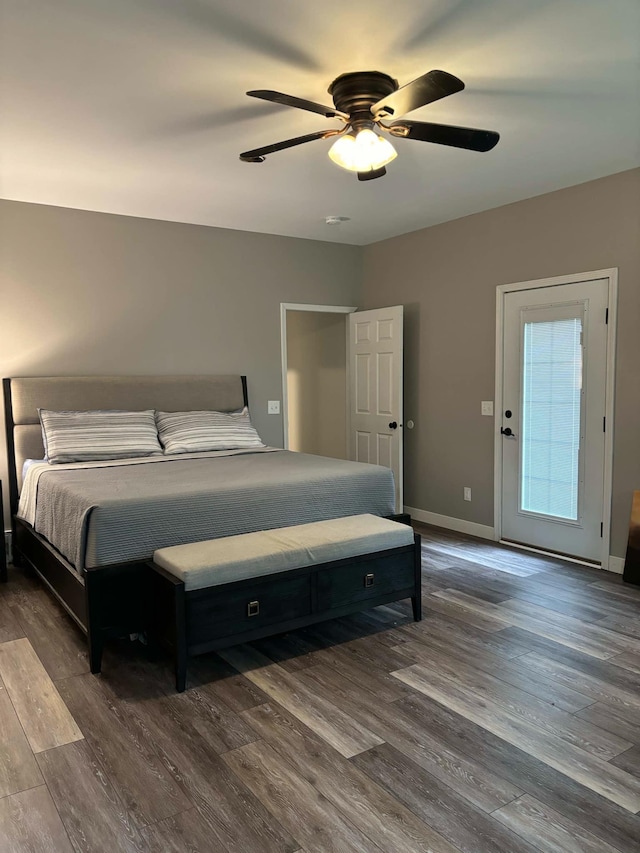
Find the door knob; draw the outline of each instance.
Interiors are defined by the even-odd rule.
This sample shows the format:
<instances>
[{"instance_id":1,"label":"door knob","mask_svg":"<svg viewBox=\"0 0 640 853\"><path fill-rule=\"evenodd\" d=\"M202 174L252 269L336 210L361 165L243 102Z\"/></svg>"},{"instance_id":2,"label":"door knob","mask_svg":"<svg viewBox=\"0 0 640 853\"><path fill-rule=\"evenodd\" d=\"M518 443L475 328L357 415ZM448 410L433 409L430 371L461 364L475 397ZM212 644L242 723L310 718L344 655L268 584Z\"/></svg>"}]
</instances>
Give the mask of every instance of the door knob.
<instances>
[{"instance_id":1,"label":"door knob","mask_svg":"<svg viewBox=\"0 0 640 853\"><path fill-rule=\"evenodd\" d=\"M397 423L396 421L392 421L388 425L390 429L397 429L398 424Z\"/></svg>"},{"instance_id":2,"label":"door knob","mask_svg":"<svg viewBox=\"0 0 640 853\"><path fill-rule=\"evenodd\" d=\"M513 435L513 430L509 427L505 428L501 426L501 434L502 434L508 437Z\"/></svg>"}]
</instances>

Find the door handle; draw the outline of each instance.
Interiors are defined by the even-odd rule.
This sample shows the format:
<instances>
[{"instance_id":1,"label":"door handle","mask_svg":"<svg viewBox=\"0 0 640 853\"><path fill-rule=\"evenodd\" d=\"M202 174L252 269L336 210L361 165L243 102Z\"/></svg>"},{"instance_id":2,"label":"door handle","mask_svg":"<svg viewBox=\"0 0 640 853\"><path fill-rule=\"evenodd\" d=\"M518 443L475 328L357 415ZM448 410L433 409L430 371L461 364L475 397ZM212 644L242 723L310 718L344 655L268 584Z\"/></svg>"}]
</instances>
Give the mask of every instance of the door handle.
<instances>
[{"instance_id":1,"label":"door handle","mask_svg":"<svg viewBox=\"0 0 640 853\"><path fill-rule=\"evenodd\" d=\"M504 436L509 437L516 438L515 434L510 427L501 427L501 432Z\"/></svg>"},{"instance_id":2,"label":"door handle","mask_svg":"<svg viewBox=\"0 0 640 853\"><path fill-rule=\"evenodd\" d=\"M396 421L392 421L388 425L390 429L397 429L398 425Z\"/></svg>"}]
</instances>

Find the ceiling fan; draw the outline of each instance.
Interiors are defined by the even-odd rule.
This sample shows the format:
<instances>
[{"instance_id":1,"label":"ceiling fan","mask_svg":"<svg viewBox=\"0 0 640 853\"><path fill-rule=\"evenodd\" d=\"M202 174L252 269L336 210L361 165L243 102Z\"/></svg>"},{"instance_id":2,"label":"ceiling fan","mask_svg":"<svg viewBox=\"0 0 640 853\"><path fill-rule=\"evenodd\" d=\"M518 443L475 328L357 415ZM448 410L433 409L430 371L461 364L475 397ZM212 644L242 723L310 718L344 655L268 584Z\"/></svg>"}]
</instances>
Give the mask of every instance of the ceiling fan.
<instances>
[{"instance_id":1,"label":"ceiling fan","mask_svg":"<svg viewBox=\"0 0 640 853\"><path fill-rule=\"evenodd\" d=\"M271 90L255 90L247 92L248 96L317 113L328 118L335 118L343 122L342 128L323 130L241 153L240 158L243 162L261 163L269 154L319 139L338 137L329 151L329 157L343 168L356 172L360 181L378 178L386 174L385 166L397 156L394 146L377 131L383 131L394 137L412 139L481 152L490 151L499 141L499 133L492 131L406 120L400 117L421 107L464 89L464 82L445 71L433 70L402 87L389 75L376 71L345 73L336 78L327 90L333 97L334 108Z\"/></svg>"}]
</instances>

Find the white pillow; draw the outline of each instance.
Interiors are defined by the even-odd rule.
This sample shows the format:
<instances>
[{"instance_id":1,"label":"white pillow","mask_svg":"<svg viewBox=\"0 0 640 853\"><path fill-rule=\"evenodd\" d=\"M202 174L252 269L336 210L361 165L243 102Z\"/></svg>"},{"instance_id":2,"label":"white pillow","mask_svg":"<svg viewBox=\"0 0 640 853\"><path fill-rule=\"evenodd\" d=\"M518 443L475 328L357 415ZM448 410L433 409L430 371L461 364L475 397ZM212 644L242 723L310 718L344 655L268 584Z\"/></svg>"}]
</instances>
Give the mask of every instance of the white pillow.
<instances>
[{"instance_id":1,"label":"white pillow","mask_svg":"<svg viewBox=\"0 0 640 853\"><path fill-rule=\"evenodd\" d=\"M156 412L158 433L166 454L265 447L250 420L248 409L245 407L242 411L227 413L212 411L168 412Z\"/></svg>"},{"instance_id":2,"label":"white pillow","mask_svg":"<svg viewBox=\"0 0 640 853\"><path fill-rule=\"evenodd\" d=\"M40 409L39 414L42 427L46 458L52 464L150 456L162 454L155 422L154 410L138 411L53 411Z\"/></svg>"}]
</instances>

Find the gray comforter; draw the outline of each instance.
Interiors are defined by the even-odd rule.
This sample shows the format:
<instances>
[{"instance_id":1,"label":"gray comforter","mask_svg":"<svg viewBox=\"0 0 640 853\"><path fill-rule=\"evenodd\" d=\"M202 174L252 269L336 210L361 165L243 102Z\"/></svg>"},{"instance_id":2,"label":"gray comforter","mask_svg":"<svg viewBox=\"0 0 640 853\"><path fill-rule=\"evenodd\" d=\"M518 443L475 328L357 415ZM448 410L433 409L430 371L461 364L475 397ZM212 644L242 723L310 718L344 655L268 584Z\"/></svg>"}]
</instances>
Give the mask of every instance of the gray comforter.
<instances>
[{"instance_id":1,"label":"gray comforter","mask_svg":"<svg viewBox=\"0 0 640 853\"><path fill-rule=\"evenodd\" d=\"M392 473L384 467L284 451L217 458L174 458L149 464L45 471L39 478L34 525L78 570L132 560L149 559L157 548L247 532L364 513L387 515L394 511L394 487Z\"/></svg>"}]
</instances>

